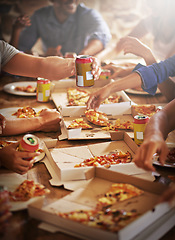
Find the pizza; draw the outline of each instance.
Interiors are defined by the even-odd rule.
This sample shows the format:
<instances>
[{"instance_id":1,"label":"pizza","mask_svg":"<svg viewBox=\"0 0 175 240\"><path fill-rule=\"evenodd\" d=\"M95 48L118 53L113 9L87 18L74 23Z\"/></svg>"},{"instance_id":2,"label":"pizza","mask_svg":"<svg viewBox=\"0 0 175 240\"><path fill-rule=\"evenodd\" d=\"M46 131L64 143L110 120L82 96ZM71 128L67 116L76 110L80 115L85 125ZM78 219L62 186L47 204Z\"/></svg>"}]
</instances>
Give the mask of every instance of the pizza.
<instances>
[{"instance_id":1,"label":"pizza","mask_svg":"<svg viewBox=\"0 0 175 240\"><path fill-rule=\"evenodd\" d=\"M92 129L92 125L91 127L88 123L85 122L83 118L78 118L74 120L73 120L67 128L70 129L82 128L83 129Z\"/></svg>"},{"instance_id":2,"label":"pizza","mask_svg":"<svg viewBox=\"0 0 175 240\"><path fill-rule=\"evenodd\" d=\"M95 125L103 126L107 126L108 121L109 122L108 118L106 114L102 112L94 110L95 109L90 109L85 111L85 116L87 120Z\"/></svg>"},{"instance_id":3,"label":"pizza","mask_svg":"<svg viewBox=\"0 0 175 240\"><path fill-rule=\"evenodd\" d=\"M57 213L59 216L63 218L72 220L86 225L90 227L93 227L113 232L117 232L133 221L141 215L139 214L138 214L136 210L128 211L116 209L111 209L110 207L108 208L104 208L100 210L94 209L96 210L77 210L65 213L60 213L62 212Z\"/></svg>"},{"instance_id":4,"label":"pizza","mask_svg":"<svg viewBox=\"0 0 175 240\"><path fill-rule=\"evenodd\" d=\"M50 190L45 188L44 185L43 185L36 183L35 184L33 180L25 180L16 188L14 192L9 192L10 201L26 201L34 197L41 196L45 195L46 194L50 193Z\"/></svg>"},{"instance_id":5,"label":"pizza","mask_svg":"<svg viewBox=\"0 0 175 240\"><path fill-rule=\"evenodd\" d=\"M139 196L144 193L143 192L143 191L134 186L130 184L118 183L113 183L108 192L107 191L104 197L99 198L98 202L101 204L106 206L116 204L114 203L119 202L135 197Z\"/></svg>"},{"instance_id":6,"label":"pizza","mask_svg":"<svg viewBox=\"0 0 175 240\"><path fill-rule=\"evenodd\" d=\"M11 115L16 116L18 117L16 118L24 118L29 117L29 118L38 116L38 112L37 114L36 111L32 108L28 106L27 107L19 108L16 112Z\"/></svg>"},{"instance_id":7,"label":"pizza","mask_svg":"<svg viewBox=\"0 0 175 240\"><path fill-rule=\"evenodd\" d=\"M86 210L82 210L82 209L69 212L58 212L58 215L63 218L72 220L89 226L94 227L113 232L117 232L124 227L134 220L140 215L135 209L128 211L121 209L116 208L116 202L121 202L134 197L137 197L144 193L142 190L130 184L120 183L113 183L110 188L102 197L97 200L97 203L94 209Z\"/></svg>"},{"instance_id":8,"label":"pizza","mask_svg":"<svg viewBox=\"0 0 175 240\"><path fill-rule=\"evenodd\" d=\"M128 151L125 153L121 151L117 151L116 153L108 154L110 155L95 156L91 158L87 159L80 163L75 165L74 167L81 167L98 166L103 166L107 168L108 168L112 165L114 165L122 163L128 163L132 161L132 156L130 152Z\"/></svg>"},{"instance_id":9,"label":"pizza","mask_svg":"<svg viewBox=\"0 0 175 240\"><path fill-rule=\"evenodd\" d=\"M114 103L118 103L122 101L122 97L120 96L113 96L111 95L103 101L102 104L109 104Z\"/></svg>"},{"instance_id":10,"label":"pizza","mask_svg":"<svg viewBox=\"0 0 175 240\"><path fill-rule=\"evenodd\" d=\"M166 159L166 163L174 163L175 165L175 148L171 148L170 150L169 148L169 152Z\"/></svg>"},{"instance_id":11,"label":"pizza","mask_svg":"<svg viewBox=\"0 0 175 240\"><path fill-rule=\"evenodd\" d=\"M68 88L67 90L68 106L85 106L89 98L90 94L91 93L86 90L85 90L74 88ZM110 95L109 97L104 100L101 104L120 103L119 102L123 101L121 96L116 96Z\"/></svg>"},{"instance_id":12,"label":"pizza","mask_svg":"<svg viewBox=\"0 0 175 240\"><path fill-rule=\"evenodd\" d=\"M1 148L6 147L12 144L13 144L13 142L2 140L0 140L0 149L3 149Z\"/></svg>"},{"instance_id":13,"label":"pizza","mask_svg":"<svg viewBox=\"0 0 175 240\"><path fill-rule=\"evenodd\" d=\"M133 110L137 113L135 114L142 114L147 116L150 117L152 116L162 108L158 108L154 105L134 105L132 106Z\"/></svg>"},{"instance_id":14,"label":"pizza","mask_svg":"<svg viewBox=\"0 0 175 240\"><path fill-rule=\"evenodd\" d=\"M16 86L15 89L16 91L20 91L30 93L35 93L36 91L36 87L31 86L33 85L29 85L27 86Z\"/></svg>"},{"instance_id":15,"label":"pizza","mask_svg":"<svg viewBox=\"0 0 175 240\"><path fill-rule=\"evenodd\" d=\"M68 105L71 106L78 106L85 105L89 97L89 92L87 92L87 91L75 88L69 88L67 89Z\"/></svg>"},{"instance_id":16,"label":"pizza","mask_svg":"<svg viewBox=\"0 0 175 240\"><path fill-rule=\"evenodd\" d=\"M133 122L129 121L131 120L123 121L122 123L121 119L117 119L114 124L110 123L111 122L107 123L107 126L102 128L103 130L110 131L108 130L117 131L119 129L129 130L133 130Z\"/></svg>"}]
</instances>

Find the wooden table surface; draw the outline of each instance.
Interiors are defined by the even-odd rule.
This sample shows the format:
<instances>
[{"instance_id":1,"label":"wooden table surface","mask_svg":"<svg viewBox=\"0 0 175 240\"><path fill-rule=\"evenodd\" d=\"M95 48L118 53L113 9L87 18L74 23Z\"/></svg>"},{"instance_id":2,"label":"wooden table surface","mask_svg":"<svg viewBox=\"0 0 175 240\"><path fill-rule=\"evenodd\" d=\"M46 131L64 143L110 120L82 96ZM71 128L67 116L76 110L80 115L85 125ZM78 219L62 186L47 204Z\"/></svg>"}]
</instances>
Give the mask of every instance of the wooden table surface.
<instances>
[{"instance_id":1,"label":"wooden table surface","mask_svg":"<svg viewBox=\"0 0 175 240\"><path fill-rule=\"evenodd\" d=\"M4 235L5 236L0 236L1 239L28 240L28 239L37 240L53 240L51 239L71 240L78 239L76 238L59 232L53 233L43 230L39 229L38 226L40 223L40 221L31 218L28 214L27 209L15 212L14 211L12 216L9 221L8 229ZM36 97L29 97L12 95L7 93L3 91L3 86L8 83L15 81L20 81L24 80L31 81L31 79L27 78L12 77L8 75L2 75L0 81L0 108L29 106L34 107L42 107L55 108L55 104L51 101L47 103L40 103L36 101ZM32 169L28 173L28 178L33 179L39 182L44 185L51 190L51 193L45 198L48 203L64 196L70 193L70 191L66 190L62 187L53 187L49 184L49 180L51 177L44 164L42 163L36 163ZM140 95L128 94L132 101L138 104L163 103L167 103L166 98L160 94L155 96L145 95ZM83 141L72 141L65 140L61 141L58 141L56 147L67 147L84 145L85 143ZM171 240L175 239L175 227L167 233L161 240ZM157 169L164 175L171 174L175 175L174 169L168 170ZM107 140L90 140L85 142L86 144L90 144L107 141ZM11 140L15 140L20 138L23 136L13 136L6 139ZM0 169L0 173L7 172L9 170ZM52 133L50 136L52 137Z\"/></svg>"}]
</instances>

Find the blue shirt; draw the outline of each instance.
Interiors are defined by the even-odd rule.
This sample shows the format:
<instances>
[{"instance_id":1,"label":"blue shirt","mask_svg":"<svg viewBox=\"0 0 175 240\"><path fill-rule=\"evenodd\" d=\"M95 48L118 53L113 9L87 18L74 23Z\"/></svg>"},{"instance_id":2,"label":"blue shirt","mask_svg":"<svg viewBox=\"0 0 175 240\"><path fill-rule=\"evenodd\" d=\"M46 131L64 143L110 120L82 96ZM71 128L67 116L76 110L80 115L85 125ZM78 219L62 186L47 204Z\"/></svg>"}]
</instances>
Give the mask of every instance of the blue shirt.
<instances>
[{"instance_id":1,"label":"blue shirt","mask_svg":"<svg viewBox=\"0 0 175 240\"><path fill-rule=\"evenodd\" d=\"M157 89L157 85L162 83L164 81L171 77L175 76L175 55L172 56L164 61L158 62L160 63L155 63L149 66L144 66L140 64L137 65L133 71L138 73L141 77L142 81L142 86L143 90L147 92L152 95L154 95L155 94Z\"/></svg>"},{"instance_id":2,"label":"blue shirt","mask_svg":"<svg viewBox=\"0 0 175 240\"><path fill-rule=\"evenodd\" d=\"M42 41L44 46L44 52L50 47L56 48L60 44L62 47L61 51L63 55L67 52L74 52L78 54L88 43L91 39L99 39L105 47L111 38L110 30L100 14L96 10L88 8L82 4L78 4L77 10L75 14L69 16L67 20L63 23L60 23L57 19L55 15L53 6L48 6L40 9L35 12L31 18L31 25L23 30L20 36L19 43L19 49L22 51L26 51L31 49L39 37Z\"/></svg>"}]
</instances>

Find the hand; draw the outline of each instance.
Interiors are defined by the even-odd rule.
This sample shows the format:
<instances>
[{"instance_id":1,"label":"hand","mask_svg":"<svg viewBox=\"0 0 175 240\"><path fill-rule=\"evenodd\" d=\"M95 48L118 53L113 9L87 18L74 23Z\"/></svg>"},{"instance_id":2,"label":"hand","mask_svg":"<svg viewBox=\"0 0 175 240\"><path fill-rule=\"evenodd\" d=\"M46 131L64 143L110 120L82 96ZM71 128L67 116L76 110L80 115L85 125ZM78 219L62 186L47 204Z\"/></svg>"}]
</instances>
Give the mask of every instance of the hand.
<instances>
[{"instance_id":1,"label":"hand","mask_svg":"<svg viewBox=\"0 0 175 240\"><path fill-rule=\"evenodd\" d=\"M15 22L14 24L14 28L17 29L23 29L23 28L31 25L30 18L28 16L24 15L23 15L19 17L18 17Z\"/></svg>"},{"instance_id":2,"label":"hand","mask_svg":"<svg viewBox=\"0 0 175 240\"><path fill-rule=\"evenodd\" d=\"M155 169L152 164L152 159L154 154L157 153L159 154L159 160L162 165L163 165L166 159L166 157L169 151L168 152L168 148L162 136L163 135L156 133L158 134L153 134L150 136L149 137L147 136L144 141L139 148L133 160L137 166L146 170L155 171Z\"/></svg>"},{"instance_id":3,"label":"hand","mask_svg":"<svg viewBox=\"0 0 175 240\"><path fill-rule=\"evenodd\" d=\"M56 56L63 57L63 53L62 55L61 50L62 46L60 45L59 45L55 48L51 47L47 49L46 56Z\"/></svg>"},{"instance_id":4,"label":"hand","mask_svg":"<svg viewBox=\"0 0 175 240\"><path fill-rule=\"evenodd\" d=\"M108 64L103 67L103 69L106 69L111 71L111 76L109 77L113 79L117 78L121 78L126 76L130 74L136 65L137 64L131 63L116 64L111 62L111 63Z\"/></svg>"},{"instance_id":5,"label":"hand","mask_svg":"<svg viewBox=\"0 0 175 240\"><path fill-rule=\"evenodd\" d=\"M48 132L53 132L51 131L55 132L59 130L60 128L60 124L61 118L60 114L57 110L51 109L44 109L40 112L39 116L41 124L40 128L38 129L39 131Z\"/></svg>"},{"instance_id":6,"label":"hand","mask_svg":"<svg viewBox=\"0 0 175 240\"><path fill-rule=\"evenodd\" d=\"M20 174L24 174L33 166L32 159L31 161L24 159L27 158L32 158L36 156L38 156L39 153L21 152L16 150L16 149L19 144L20 143L15 143L1 149L0 152L0 157L2 166L6 167L7 169L11 170Z\"/></svg>"},{"instance_id":7,"label":"hand","mask_svg":"<svg viewBox=\"0 0 175 240\"><path fill-rule=\"evenodd\" d=\"M111 91L110 86L110 85L108 86L106 88L106 86L100 89L94 93L91 94L87 102L87 109L93 109L97 110L99 107L101 102L105 100L110 94Z\"/></svg>"},{"instance_id":8,"label":"hand","mask_svg":"<svg viewBox=\"0 0 175 240\"><path fill-rule=\"evenodd\" d=\"M94 76L94 80L98 80L101 73L101 69L100 64L97 58L93 57L92 58L93 62L92 67L92 73Z\"/></svg>"}]
</instances>

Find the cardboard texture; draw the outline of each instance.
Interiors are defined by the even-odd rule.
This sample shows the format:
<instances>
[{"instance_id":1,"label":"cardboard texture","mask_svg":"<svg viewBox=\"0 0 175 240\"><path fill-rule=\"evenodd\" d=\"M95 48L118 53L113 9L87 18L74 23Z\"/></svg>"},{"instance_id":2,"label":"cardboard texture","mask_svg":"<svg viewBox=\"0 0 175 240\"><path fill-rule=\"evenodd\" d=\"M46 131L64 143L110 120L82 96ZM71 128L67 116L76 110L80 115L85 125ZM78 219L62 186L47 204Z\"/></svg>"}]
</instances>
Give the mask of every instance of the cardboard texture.
<instances>
[{"instance_id":1,"label":"cardboard texture","mask_svg":"<svg viewBox=\"0 0 175 240\"><path fill-rule=\"evenodd\" d=\"M138 179L121 173L117 173L113 171L109 171L103 168L95 168L95 170L92 178L84 188L80 188L74 192L46 206L45 207L42 201L37 201L29 205L28 209L30 216L59 227L59 230L77 237L84 239L92 239L96 240L100 239L104 240L109 239L111 240L116 239L122 240L137 239L148 239L143 237L147 233L151 234L150 229L154 233L153 225L158 221L162 220L162 226L164 223L164 219L169 218L169 225L165 226L163 232L159 223L156 230L159 236L169 230L169 226L173 226L175 223L175 208L170 208L167 203L156 205L161 193L167 188L160 183L154 183L141 179L138 182ZM98 199L105 194L105 193L110 187L112 183L129 183L143 190L144 192L141 196L126 200L125 201L116 203L114 207L118 209L123 209L129 211L133 209L137 210L137 212L141 214L138 218L126 226L117 233L114 233L87 226L83 224L74 221L61 218L56 214L59 212L67 212L77 210L93 209L96 204Z\"/></svg>"},{"instance_id":2,"label":"cardboard texture","mask_svg":"<svg viewBox=\"0 0 175 240\"><path fill-rule=\"evenodd\" d=\"M63 120L64 122L61 129L62 134L59 136L59 140L62 140L67 137L70 140L84 139L82 140L91 139L111 139L110 131L111 133L112 131L111 130L107 131L102 129L103 127L98 126L91 123L85 118L87 117L80 117L92 127L92 129L89 129L85 130L80 128L76 129L68 129L68 127L74 119L79 118L79 116L75 117L64 117ZM124 115L110 116L108 117L109 121L111 124L115 124L116 120L119 119L121 123L128 121L133 122L134 119L133 118L130 114L126 114ZM133 130L120 129L117 131L120 131L133 132Z\"/></svg>"},{"instance_id":3,"label":"cardboard texture","mask_svg":"<svg viewBox=\"0 0 175 240\"><path fill-rule=\"evenodd\" d=\"M80 163L84 160L90 158L94 156L99 156L107 154L111 154L117 151L122 151L124 152L129 151L133 157L138 147L134 142L128 135L127 133L123 132L114 132L111 136L113 141L96 144L86 145L86 146L63 148L58 148L50 149L50 151L46 151L47 159L44 163L45 163L52 177L51 183L52 185L56 184L57 186L63 184L67 183L69 181L76 180L85 180L90 179L86 176L89 173L90 169L94 169L94 167L84 167L74 168L75 164ZM109 170L125 172L125 173L130 175L135 174L140 174L146 172L141 169L136 167L134 163L130 163L112 165ZM102 165L101 168L105 168Z\"/></svg>"},{"instance_id":4,"label":"cardboard texture","mask_svg":"<svg viewBox=\"0 0 175 240\"><path fill-rule=\"evenodd\" d=\"M51 97L54 102L56 106L61 112L63 116L71 117L84 115L84 111L86 110L86 106L67 106L68 102L67 97L67 89L71 87L78 88L75 84L75 80L66 79L68 80L64 80L58 81L55 85L54 89L51 94ZM107 114L111 115L111 112L113 115L122 114L131 114L131 111L130 106L131 100L124 91L121 91L116 93L116 95L120 95L122 98L122 102L118 103L110 104L101 104L99 110L106 113ZM100 81L96 81L94 86L89 88L79 88L82 89L87 89L90 93L96 91L101 87L105 85L111 81L112 80L102 80Z\"/></svg>"}]
</instances>

